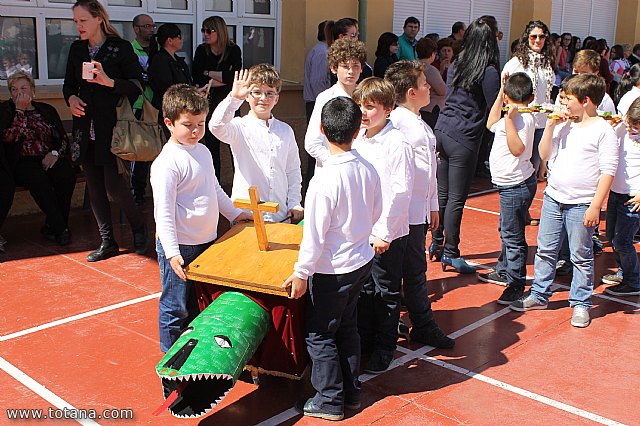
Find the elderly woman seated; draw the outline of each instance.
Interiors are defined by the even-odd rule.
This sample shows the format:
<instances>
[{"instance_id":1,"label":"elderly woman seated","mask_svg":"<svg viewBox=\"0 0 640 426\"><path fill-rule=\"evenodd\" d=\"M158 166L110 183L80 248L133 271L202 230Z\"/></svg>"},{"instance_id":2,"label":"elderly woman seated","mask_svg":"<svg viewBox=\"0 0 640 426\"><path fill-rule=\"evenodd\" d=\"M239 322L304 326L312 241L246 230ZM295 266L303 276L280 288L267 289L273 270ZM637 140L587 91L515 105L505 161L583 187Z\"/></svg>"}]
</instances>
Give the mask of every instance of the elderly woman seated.
<instances>
[{"instance_id":1,"label":"elderly woman seated","mask_svg":"<svg viewBox=\"0 0 640 426\"><path fill-rule=\"evenodd\" d=\"M69 149L68 139L57 111L49 104L33 101L35 94L35 82L30 74L19 71L7 78L11 99L0 104L0 149L5 150L4 155L11 169L15 184L26 187L37 204L46 216L45 224L41 231L44 237L61 245L70 243L70 233L68 227L68 221L71 199L75 185L76 175L67 157Z\"/></svg>"}]
</instances>

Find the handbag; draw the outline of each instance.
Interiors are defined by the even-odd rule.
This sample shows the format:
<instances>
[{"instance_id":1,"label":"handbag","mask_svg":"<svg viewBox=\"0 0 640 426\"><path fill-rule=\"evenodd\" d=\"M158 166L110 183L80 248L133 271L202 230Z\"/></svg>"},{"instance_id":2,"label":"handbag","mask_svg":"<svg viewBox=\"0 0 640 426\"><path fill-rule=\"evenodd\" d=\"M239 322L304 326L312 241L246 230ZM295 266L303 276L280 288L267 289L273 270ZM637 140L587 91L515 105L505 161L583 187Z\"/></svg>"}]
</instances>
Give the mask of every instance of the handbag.
<instances>
[{"instance_id":1,"label":"handbag","mask_svg":"<svg viewBox=\"0 0 640 426\"><path fill-rule=\"evenodd\" d=\"M138 120L134 115L129 101L126 95L122 97L117 108L117 120L113 132L111 147L111 152L115 155L124 160L131 161L153 161L161 152L165 136L161 126L157 121L158 111L143 95L143 104L142 117ZM138 81L133 82L141 88Z\"/></svg>"}]
</instances>

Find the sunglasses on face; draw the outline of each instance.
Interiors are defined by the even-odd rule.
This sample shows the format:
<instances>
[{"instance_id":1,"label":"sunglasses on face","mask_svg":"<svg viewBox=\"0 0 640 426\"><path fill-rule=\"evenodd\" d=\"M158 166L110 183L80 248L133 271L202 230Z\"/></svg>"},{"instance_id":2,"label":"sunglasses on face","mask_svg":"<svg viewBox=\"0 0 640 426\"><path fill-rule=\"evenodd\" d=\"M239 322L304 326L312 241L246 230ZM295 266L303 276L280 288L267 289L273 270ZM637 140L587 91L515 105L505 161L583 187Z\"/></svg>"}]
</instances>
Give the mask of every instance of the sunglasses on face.
<instances>
[{"instance_id":1,"label":"sunglasses on face","mask_svg":"<svg viewBox=\"0 0 640 426\"><path fill-rule=\"evenodd\" d=\"M137 27L147 29L145 30L149 30L152 29L154 30L158 27L154 24L147 24L143 25L137 25Z\"/></svg>"},{"instance_id":2,"label":"sunglasses on face","mask_svg":"<svg viewBox=\"0 0 640 426\"><path fill-rule=\"evenodd\" d=\"M202 28L201 30L202 34L204 34L211 35L209 34L214 33L217 31L214 29Z\"/></svg>"},{"instance_id":3,"label":"sunglasses on face","mask_svg":"<svg viewBox=\"0 0 640 426\"><path fill-rule=\"evenodd\" d=\"M530 34L529 37L530 40L535 41L536 39L545 40L547 36L544 34Z\"/></svg>"}]
</instances>

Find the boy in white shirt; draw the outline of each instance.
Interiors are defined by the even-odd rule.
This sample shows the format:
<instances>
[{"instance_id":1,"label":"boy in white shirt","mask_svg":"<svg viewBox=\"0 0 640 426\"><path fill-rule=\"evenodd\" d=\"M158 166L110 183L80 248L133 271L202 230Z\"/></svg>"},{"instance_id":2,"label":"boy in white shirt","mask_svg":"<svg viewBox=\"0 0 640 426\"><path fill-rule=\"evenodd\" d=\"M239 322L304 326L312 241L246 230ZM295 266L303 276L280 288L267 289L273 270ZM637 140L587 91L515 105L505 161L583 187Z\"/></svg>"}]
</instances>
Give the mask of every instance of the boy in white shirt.
<instances>
[{"instance_id":1,"label":"boy in white shirt","mask_svg":"<svg viewBox=\"0 0 640 426\"><path fill-rule=\"evenodd\" d=\"M388 117L395 104L395 89L390 82L377 77L369 77L361 82L353 93L353 98L359 105L362 112L361 132L354 142L353 147L362 157L373 165L381 178L383 213L373 227L370 239L375 252L371 278L365 283L359 302L358 325L364 353L372 353L363 371L373 374L379 374L387 369L393 357L398 336L398 326L400 315L402 272L403 260L409 232L409 208L413 186L414 161L412 148L401 132L394 127Z\"/></svg>"},{"instance_id":2,"label":"boy in white shirt","mask_svg":"<svg viewBox=\"0 0 640 426\"><path fill-rule=\"evenodd\" d=\"M497 303L507 305L523 297L526 280L526 268L528 249L525 232L526 216L537 189L537 181L534 168L531 162L535 128L535 118L530 113L518 114L518 107L527 107L533 98L533 83L527 74L520 72L511 75L503 81L501 89L488 117L487 128L493 132L495 136L489 158L492 182L499 191L500 201L500 219L499 228L501 239L501 250L495 270L484 273L477 273L478 280L507 286ZM505 116L501 118L502 109L505 102L509 109Z\"/></svg>"},{"instance_id":3,"label":"boy in white shirt","mask_svg":"<svg viewBox=\"0 0 640 426\"><path fill-rule=\"evenodd\" d=\"M564 236L568 237L573 273L569 298L569 303L573 310L571 324L576 327L587 327L590 322L589 311L594 284L594 260L592 236L595 227L599 222L600 210L612 183L618 163L618 141L614 131L607 121L597 116L597 106L601 101L605 91L604 79L594 74L581 74L573 77L565 86L568 113L560 112L564 120L561 124L558 120L548 120L540 146L541 159L549 160L552 172L548 180L543 202L534 269L534 277L530 294L509 305L515 311L525 311L535 309L546 309L551 292L559 248ZM574 121L567 120L567 116L578 116Z\"/></svg>"},{"instance_id":4,"label":"boy in white shirt","mask_svg":"<svg viewBox=\"0 0 640 426\"><path fill-rule=\"evenodd\" d=\"M303 217L303 210L301 206L301 178L299 152L292 127L274 117L271 112L279 100L278 94L281 88L281 80L276 70L269 64L258 64L247 70L236 71L231 92L215 109L209 122L209 129L213 135L231 147L235 169L231 199L249 199L249 186L257 186L261 197L265 200L279 203L281 209L275 213L263 213L266 222L281 222L290 218L293 223L299 222ZM251 109L244 117L234 117L235 112L246 99Z\"/></svg>"},{"instance_id":5,"label":"boy in white shirt","mask_svg":"<svg viewBox=\"0 0 640 426\"><path fill-rule=\"evenodd\" d=\"M589 49L583 49L575 53L576 54L573 61L573 73L578 75L588 73L599 74L601 55L596 51ZM606 91L601 101L598 105L597 110L599 112L608 112L612 114L616 114L616 109L613 100Z\"/></svg>"},{"instance_id":6,"label":"boy in white shirt","mask_svg":"<svg viewBox=\"0 0 640 426\"><path fill-rule=\"evenodd\" d=\"M366 48L363 42L347 37L343 37L332 43L328 55L328 64L331 71L337 78L338 82L317 96L312 114L308 124L305 140L305 150L316 159L316 171L322 166L323 161L329 157L328 140L320 130L321 114L322 108L329 100L339 96L351 97L366 61Z\"/></svg>"},{"instance_id":7,"label":"boy in white shirt","mask_svg":"<svg viewBox=\"0 0 640 426\"><path fill-rule=\"evenodd\" d=\"M617 128L617 132L620 139L620 156L617 170L611 188L607 205L606 230L607 236L613 247L616 260L619 267L618 273L602 278L603 282L615 284L606 288L605 293L616 296L640 296L640 269L637 252L633 240L640 227L640 97L632 102L627 111L625 123Z\"/></svg>"},{"instance_id":8,"label":"boy in white shirt","mask_svg":"<svg viewBox=\"0 0 640 426\"><path fill-rule=\"evenodd\" d=\"M360 359L360 340L357 327L357 307L358 297L365 281L370 276L374 251L369 243L369 235L382 210L380 180L374 168L350 148L359 128L362 113L349 97L337 97L326 103L322 110L322 130L329 142L330 155L312 179L306 197L306 216L298 260L294 267L294 272L282 286L289 289L291 298L299 298L309 290L306 307L307 348L312 362L311 381L316 391L315 396L298 404L296 408L305 415L330 420L341 420L344 416L344 409L359 409L361 384L358 379Z\"/></svg>"},{"instance_id":9,"label":"boy in white shirt","mask_svg":"<svg viewBox=\"0 0 640 426\"><path fill-rule=\"evenodd\" d=\"M206 97L195 88L185 84L170 86L163 98L164 123L171 133L170 139L152 165L150 178L153 194L157 238L156 242L162 289L159 320L161 350L166 353L178 338L182 331L199 312L193 282L187 281L183 268L208 248L217 237L218 216L220 212L229 220L251 220L251 215L233 207L233 203L223 191L214 174L212 157L208 149L198 142L204 135L208 105Z\"/></svg>"},{"instance_id":10,"label":"boy in white shirt","mask_svg":"<svg viewBox=\"0 0 640 426\"><path fill-rule=\"evenodd\" d=\"M409 233L403 263L403 281L404 299L412 326L410 334L411 339L438 348L452 348L456 342L444 334L434 319L430 301L428 296L426 274L427 270L426 255L426 231L438 226L439 212L436 173L437 169L436 148L436 138L431 129L421 117L419 109L430 103L430 88L424 73L425 65L418 61L400 61L390 65L385 74L385 79L391 83L395 90L397 107L390 113L390 119L395 127L403 134L413 149L415 163L414 170L414 181L409 208Z\"/></svg>"}]
</instances>

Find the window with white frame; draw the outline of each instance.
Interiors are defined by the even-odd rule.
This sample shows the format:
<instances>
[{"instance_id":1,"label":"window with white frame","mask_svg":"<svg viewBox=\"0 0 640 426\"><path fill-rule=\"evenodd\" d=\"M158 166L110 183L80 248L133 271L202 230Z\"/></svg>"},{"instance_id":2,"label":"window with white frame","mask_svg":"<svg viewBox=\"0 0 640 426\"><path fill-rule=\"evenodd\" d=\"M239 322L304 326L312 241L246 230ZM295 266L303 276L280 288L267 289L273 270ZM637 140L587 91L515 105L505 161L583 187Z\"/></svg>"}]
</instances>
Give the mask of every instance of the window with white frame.
<instances>
[{"instance_id":1,"label":"window with white frame","mask_svg":"<svg viewBox=\"0 0 640 426\"><path fill-rule=\"evenodd\" d=\"M131 21L135 15L143 13L151 16L157 25L170 22L179 25L184 40L182 52L176 52L191 64L194 50L202 40L200 30L203 19L217 14L226 21L231 39L238 44L243 53L243 65L247 67L262 62L267 62L279 67L280 33L277 23L280 18L280 6L283 0L206 0L200 1L174 0L100 0L109 14L111 22L126 40L135 39ZM33 74L39 84L60 84L64 77L69 47L78 37L72 18L71 6L76 0L0 0L2 11L0 18L0 79L6 79L7 71L12 72L17 65L30 66Z\"/></svg>"},{"instance_id":2,"label":"window with white frame","mask_svg":"<svg viewBox=\"0 0 640 426\"><path fill-rule=\"evenodd\" d=\"M448 37L451 33L452 25L459 20L468 26L471 21L484 15L491 15L495 17L498 23L498 27L502 34L502 38L498 42L501 58L501 64L505 63L509 56L511 13L512 2L508 0L450 0L445 3L439 0L394 0L393 32L398 35L403 34L403 25L406 18L410 16L416 17L421 23L420 32L418 38L430 33L436 33L442 38Z\"/></svg>"},{"instance_id":3,"label":"window with white frame","mask_svg":"<svg viewBox=\"0 0 640 426\"><path fill-rule=\"evenodd\" d=\"M617 20L618 0L552 0L552 14L550 30L559 34L568 33L580 37L583 41L586 36L592 36L597 39L604 38L610 46L616 42L615 37ZM634 42L626 40L621 42Z\"/></svg>"}]
</instances>

